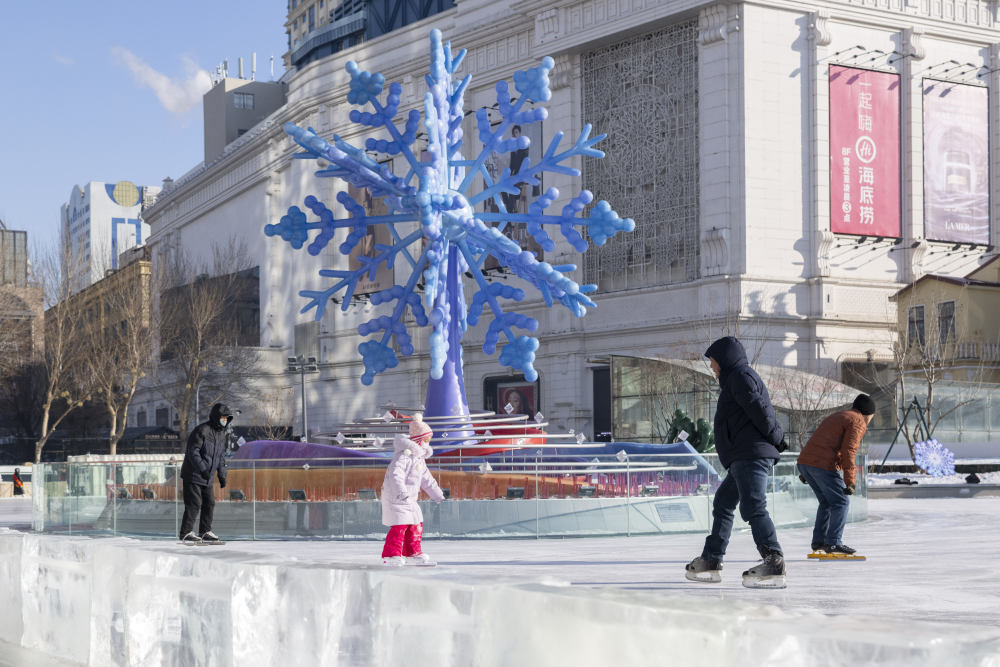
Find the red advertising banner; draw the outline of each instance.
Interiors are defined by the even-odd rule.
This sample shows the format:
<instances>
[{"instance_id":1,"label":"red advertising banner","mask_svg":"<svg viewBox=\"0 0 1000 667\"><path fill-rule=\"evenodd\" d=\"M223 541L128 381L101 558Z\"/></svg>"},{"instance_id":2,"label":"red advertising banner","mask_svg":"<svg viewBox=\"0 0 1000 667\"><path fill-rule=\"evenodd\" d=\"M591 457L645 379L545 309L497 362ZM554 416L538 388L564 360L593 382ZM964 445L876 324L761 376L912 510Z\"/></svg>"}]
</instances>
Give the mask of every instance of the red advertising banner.
<instances>
[{"instance_id":1,"label":"red advertising banner","mask_svg":"<svg viewBox=\"0 0 1000 667\"><path fill-rule=\"evenodd\" d=\"M988 94L985 87L924 79L923 84L924 233L926 238L935 240L984 244L989 244Z\"/></svg>"},{"instance_id":2,"label":"red advertising banner","mask_svg":"<svg viewBox=\"0 0 1000 667\"><path fill-rule=\"evenodd\" d=\"M829 71L830 133L831 231L835 233L890 237L900 237L900 136L899 77L895 74L831 65Z\"/></svg>"}]
</instances>

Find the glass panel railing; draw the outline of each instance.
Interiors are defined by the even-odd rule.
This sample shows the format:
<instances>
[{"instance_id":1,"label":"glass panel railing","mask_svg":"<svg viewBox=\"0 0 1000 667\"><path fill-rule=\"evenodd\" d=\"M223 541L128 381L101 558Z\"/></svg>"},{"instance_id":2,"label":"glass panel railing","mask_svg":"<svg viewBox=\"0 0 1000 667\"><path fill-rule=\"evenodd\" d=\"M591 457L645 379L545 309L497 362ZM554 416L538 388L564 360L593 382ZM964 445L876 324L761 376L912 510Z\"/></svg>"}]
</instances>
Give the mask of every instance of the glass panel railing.
<instances>
[{"instance_id":1,"label":"glass panel railing","mask_svg":"<svg viewBox=\"0 0 1000 667\"><path fill-rule=\"evenodd\" d=\"M439 505L420 494L427 537L502 537L666 534L678 532L707 532L711 527L713 495L726 475L715 454L558 455L526 449L483 457L467 458L435 457L427 466L448 499ZM381 520L381 490L387 460L367 458L295 460L231 460L225 489L213 483L215 499L213 530L225 539L382 539L386 529ZM176 540L184 508L178 461L152 461L47 463L36 467L33 523L38 531L58 533L120 535ZM817 503L809 487L799 482L794 454L788 454L774 467L768 486L768 508L777 526L798 526L812 523ZM864 474L859 474L849 521L867 519L867 490ZM859 470L863 472L865 460L859 456ZM737 513L736 527L745 527Z\"/></svg>"}]
</instances>

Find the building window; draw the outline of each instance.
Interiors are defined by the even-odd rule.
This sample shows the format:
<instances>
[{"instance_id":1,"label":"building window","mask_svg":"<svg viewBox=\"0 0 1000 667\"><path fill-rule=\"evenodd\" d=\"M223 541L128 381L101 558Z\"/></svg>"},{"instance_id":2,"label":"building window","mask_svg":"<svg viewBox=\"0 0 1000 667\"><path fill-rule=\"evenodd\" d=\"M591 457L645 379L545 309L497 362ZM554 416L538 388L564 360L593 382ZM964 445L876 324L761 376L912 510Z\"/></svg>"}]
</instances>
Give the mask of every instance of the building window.
<instances>
[{"instance_id":1,"label":"building window","mask_svg":"<svg viewBox=\"0 0 1000 667\"><path fill-rule=\"evenodd\" d=\"M918 345L922 347L925 343L924 305L910 307L908 313L907 340L908 346Z\"/></svg>"},{"instance_id":2,"label":"building window","mask_svg":"<svg viewBox=\"0 0 1000 667\"><path fill-rule=\"evenodd\" d=\"M136 425L139 427L145 427L147 424L147 414L145 410L141 410L137 412L136 419Z\"/></svg>"},{"instance_id":3,"label":"building window","mask_svg":"<svg viewBox=\"0 0 1000 667\"><path fill-rule=\"evenodd\" d=\"M156 426L163 427L169 427L169 407L163 407L161 408L157 408L155 412L155 418Z\"/></svg>"},{"instance_id":4,"label":"building window","mask_svg":"<svg viewBox=\"0 0 1000 667\"><path fill-rule=\"evenodd\" d=\"M584 254L584 282L598 284L602 293L690 281L699 279L700 249L699 206L698 21L687 21L581 54L583 117L593 124L594 134L607 133L609 138L600 146L608 153L603 160L584 160L582 177L583 185L599 199L628 203L627 214L637 222L632 233L619 234ZM637 171L636 163L649 166Z\"/></svg>"},{"instance_id":5,"label":"building window","mask_svg":"<svg viewBox=\"0 0 1000 667\"><path fill-rule=\"evenodd\" d=\"M950 336L951 342L955 342L955 301L945 301L937 304L939 345L944 346L948 341Z\"/></svg>"},{"instance_id":6,"label":"building window","mask_svg":"<svg viewBox=\"0 0 1000 667\"><path fill-rule=\"evenodd\" d=\"M234 93L234 107L238 109L254 109L254 95L249 93Z\"/></svg>"}]
</instances>

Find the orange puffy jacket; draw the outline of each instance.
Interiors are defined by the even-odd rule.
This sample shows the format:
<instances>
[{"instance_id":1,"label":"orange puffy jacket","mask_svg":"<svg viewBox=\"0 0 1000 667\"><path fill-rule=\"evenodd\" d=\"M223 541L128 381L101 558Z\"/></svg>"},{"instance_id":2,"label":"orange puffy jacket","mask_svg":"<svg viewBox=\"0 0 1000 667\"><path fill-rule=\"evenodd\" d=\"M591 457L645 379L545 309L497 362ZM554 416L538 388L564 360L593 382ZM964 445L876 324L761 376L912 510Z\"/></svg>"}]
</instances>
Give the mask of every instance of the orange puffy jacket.
<instances>
[{"instance_id":1,"label":"orange puffy jacket","mask_svg":"<svg viewBox=\"0 0 1000 667\"><path fill-rule=\"evenodd\" d=\"M851 409L833 414L823 420L804 446L797 460L798 463L832 471L843 470L845 484L851 486L855 485L855 460L861 440L867 429L867 420L859 411Z\"/></svg>"}]
</instances>

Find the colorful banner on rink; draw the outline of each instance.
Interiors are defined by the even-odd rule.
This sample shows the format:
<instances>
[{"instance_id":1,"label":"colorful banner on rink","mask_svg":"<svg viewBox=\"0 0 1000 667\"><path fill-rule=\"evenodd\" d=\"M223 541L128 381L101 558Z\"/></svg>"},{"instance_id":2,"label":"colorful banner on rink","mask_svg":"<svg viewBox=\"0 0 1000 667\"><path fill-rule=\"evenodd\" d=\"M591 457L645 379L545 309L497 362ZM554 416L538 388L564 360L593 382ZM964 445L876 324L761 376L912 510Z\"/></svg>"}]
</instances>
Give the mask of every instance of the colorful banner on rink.
<instances>
[{"instance_id":1,"label":"colorful banner on rink","mask_svg":"<svg viewBox=\"0 0 1000 667\"><path fill-rule=\"evenodd\" d=\"M934 240L985 244L989 243L988 95L985 87L923 79L923 93L924 227L925 238Z\"/></svg>"},{"instance_id":2,"label":"colorful banner on rink","mask_svg":"<svg viewBox=\"0 0 1000 667\"><path fill-rule=\"evenodd\" d=\"M900 139L899 76L895 74L831 65L829 69L831 220L831 231L838 233L890 237L900 237Z\"/></svg>"}]
</instances>

